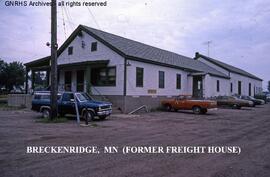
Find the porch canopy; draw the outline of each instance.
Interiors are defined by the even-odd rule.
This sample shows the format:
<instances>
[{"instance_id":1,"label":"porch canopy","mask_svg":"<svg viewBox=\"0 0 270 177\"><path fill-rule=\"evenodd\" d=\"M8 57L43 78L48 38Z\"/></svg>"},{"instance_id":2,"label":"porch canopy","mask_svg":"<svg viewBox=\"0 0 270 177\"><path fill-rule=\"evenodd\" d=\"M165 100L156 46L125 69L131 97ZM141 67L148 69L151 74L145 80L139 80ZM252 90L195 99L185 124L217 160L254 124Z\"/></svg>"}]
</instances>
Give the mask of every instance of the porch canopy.
<instances>
[{"instance_id":1,"label":"porch canopy","mask_svg":"<svg viewBox=\"0 0 270 177\"><path fill-rule=\"evenodd\" d=\"M26 89L25 89L27 94L29 90L29 86L28 82L29 78L28 79L28 74L31 70L32 89L34 90L35 80L35 72L44 71L46 72L47 86L49 86L50 82L50 68L51 70L50 61L51 57L49 56L43 58L29 62L24 64L26 68ZM87 61L86 59L86 61L71 63L59 64L57 68L58 68L58 75L61 69L71 69L75 67L80 67L85 68L86 71L90 78L90 72L92 67L103 67L108 65L109 61L110 60L95 60Z\"/></svg>"}]
</instances>

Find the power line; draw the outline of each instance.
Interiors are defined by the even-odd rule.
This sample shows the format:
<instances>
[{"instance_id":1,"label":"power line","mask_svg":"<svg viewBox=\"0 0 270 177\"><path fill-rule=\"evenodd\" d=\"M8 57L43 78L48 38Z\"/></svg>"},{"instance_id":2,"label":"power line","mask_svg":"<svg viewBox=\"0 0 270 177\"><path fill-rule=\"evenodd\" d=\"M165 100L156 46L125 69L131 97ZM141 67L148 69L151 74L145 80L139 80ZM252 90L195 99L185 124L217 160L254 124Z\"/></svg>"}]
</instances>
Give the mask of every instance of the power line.
<instances>
[{"instance_id":1,"label":"power line","mask_svg":"<svg viewBox=\"0 0 270 177\"><path fill-rule=\"evenodd\" d=\"M72 19L67 8L63 7L65 13L68 20L71 31L72 31L76 28L72 25L75 23L72 22L71 24Z\"/></svg>"},{"instance_id":2,"label":"power line","mask_svg":"<svg viewBox=\"0 0 270 177\"><path fill-rule=\"evenodd\" d=\"M96 19L94 15L88 6L87 5L88 12L89 12L91 16L94 21L94 22L100 31L101 29L101 28ZM85 2L85 1L84 0L84 2Z\"/></svg>"},{"instance_id":3,"label":"power line","mask_svg":"<svg viewBox=\"0 0 270 177\"><path fill-rule=\"evenodd\" d=\"M67 39L66 30L65 20L64 16L63 7L61 7L61 9L63 20L63 25L65 37L65 39Z\"/></svg>"},{"instance_id":4,"label":"power line","mask_svg":"<svg viewBox=\"0 0 270 177\"><path fill-rule=\"evenodd\" d=\"M71 22L72 22L74 21L71 14L69 10L69 8L66 8L68 14ZM73 28L72 32L73 31L74 31L76 27L74 24L75 23L71 23L71 24Z\"/></svg>"}]
</instances>

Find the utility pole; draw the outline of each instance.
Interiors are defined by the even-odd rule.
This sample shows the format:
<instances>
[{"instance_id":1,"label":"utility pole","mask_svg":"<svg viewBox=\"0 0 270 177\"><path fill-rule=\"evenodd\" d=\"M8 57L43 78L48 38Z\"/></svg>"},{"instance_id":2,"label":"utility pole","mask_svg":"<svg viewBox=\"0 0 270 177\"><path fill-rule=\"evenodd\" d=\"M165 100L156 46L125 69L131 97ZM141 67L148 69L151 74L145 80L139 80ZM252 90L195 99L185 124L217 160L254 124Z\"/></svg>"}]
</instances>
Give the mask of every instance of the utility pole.
<instances>
[{"instance_id":1,"label":"utility pole","mask_svg":"<svg viewBox=\"0 0 270 177\"><path fill-rule=\"evenodd\" d=\"M57 96L58 92L57 73L57 47L58 49L57 40L57 0L51 0L51 100L50 104L51 108L51 111L50 118L53 119L57 117L58 110L57 109Z\"/></svg>"}]
</instances>

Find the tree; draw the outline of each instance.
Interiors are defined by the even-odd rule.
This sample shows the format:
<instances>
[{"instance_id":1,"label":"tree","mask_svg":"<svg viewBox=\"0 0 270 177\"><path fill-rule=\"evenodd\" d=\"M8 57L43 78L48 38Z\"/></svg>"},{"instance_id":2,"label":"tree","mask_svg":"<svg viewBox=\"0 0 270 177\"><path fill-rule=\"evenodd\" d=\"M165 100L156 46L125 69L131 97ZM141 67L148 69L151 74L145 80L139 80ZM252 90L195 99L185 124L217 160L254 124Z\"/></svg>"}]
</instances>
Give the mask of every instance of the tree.
<instances>
[{"instance_id":1,"label":"tree","mask_svg":"<svg viewBox=\"0 0 270 177\"><path fill-rule=\"evenodd\" d=\"M44 71L37 71L33 73L35 78L34 81L35 79L35 88L43 88L47 87L47 81L46 72Z\"/></svg>"},{"instance_id":2,"label":"tree","mask_svg":"<svg viewBox=\"0 0 270 177\"><path fill-rule=\"evenodd\" d=\"M5 61L0 60L0 84L6 87L8 91L12 90L13 88L13 86L20 86L24 84L25 80L25 69L24 65L20 62L16 61L9 63L3 62Z\"/></svg>"},{"instance_id":3,"label":"tree","mask_svg":"<svg viewBox=\"0 0 270 177\"><path fill-rule=\"evenodd\" d=\"M270 81L268 81L268 88L267 86L269 93L270 91Z\"/></svg>"},{"instance_id":4,"label":"tree","mask_svg":"<svg viewBox=\"0 0 270 177\"><path fill-rule=\"evenodd\" d=\"M0 86L1 88L4 84L3 72L4 66L4 61L0 59Z\"/></svg>"}]
</instances>

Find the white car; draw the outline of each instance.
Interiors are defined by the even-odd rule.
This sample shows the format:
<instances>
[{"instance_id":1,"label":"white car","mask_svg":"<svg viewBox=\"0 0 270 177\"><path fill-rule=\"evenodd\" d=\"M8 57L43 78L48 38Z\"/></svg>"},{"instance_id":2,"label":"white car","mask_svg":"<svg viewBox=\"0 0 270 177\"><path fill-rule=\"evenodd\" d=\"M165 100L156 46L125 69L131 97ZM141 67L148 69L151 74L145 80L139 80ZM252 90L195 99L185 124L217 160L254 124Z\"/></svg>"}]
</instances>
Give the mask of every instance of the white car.
<instances>
[{"instance_id":1,"label":"white car","mask_svg":"<svg viewBox=\"0 0 270 177\"><path fill-rule=\"evenodd\" d=\"M266 97L266 101L269 102L270 102L270 94L267 94Z\"/></svg>"}]
</instances>

